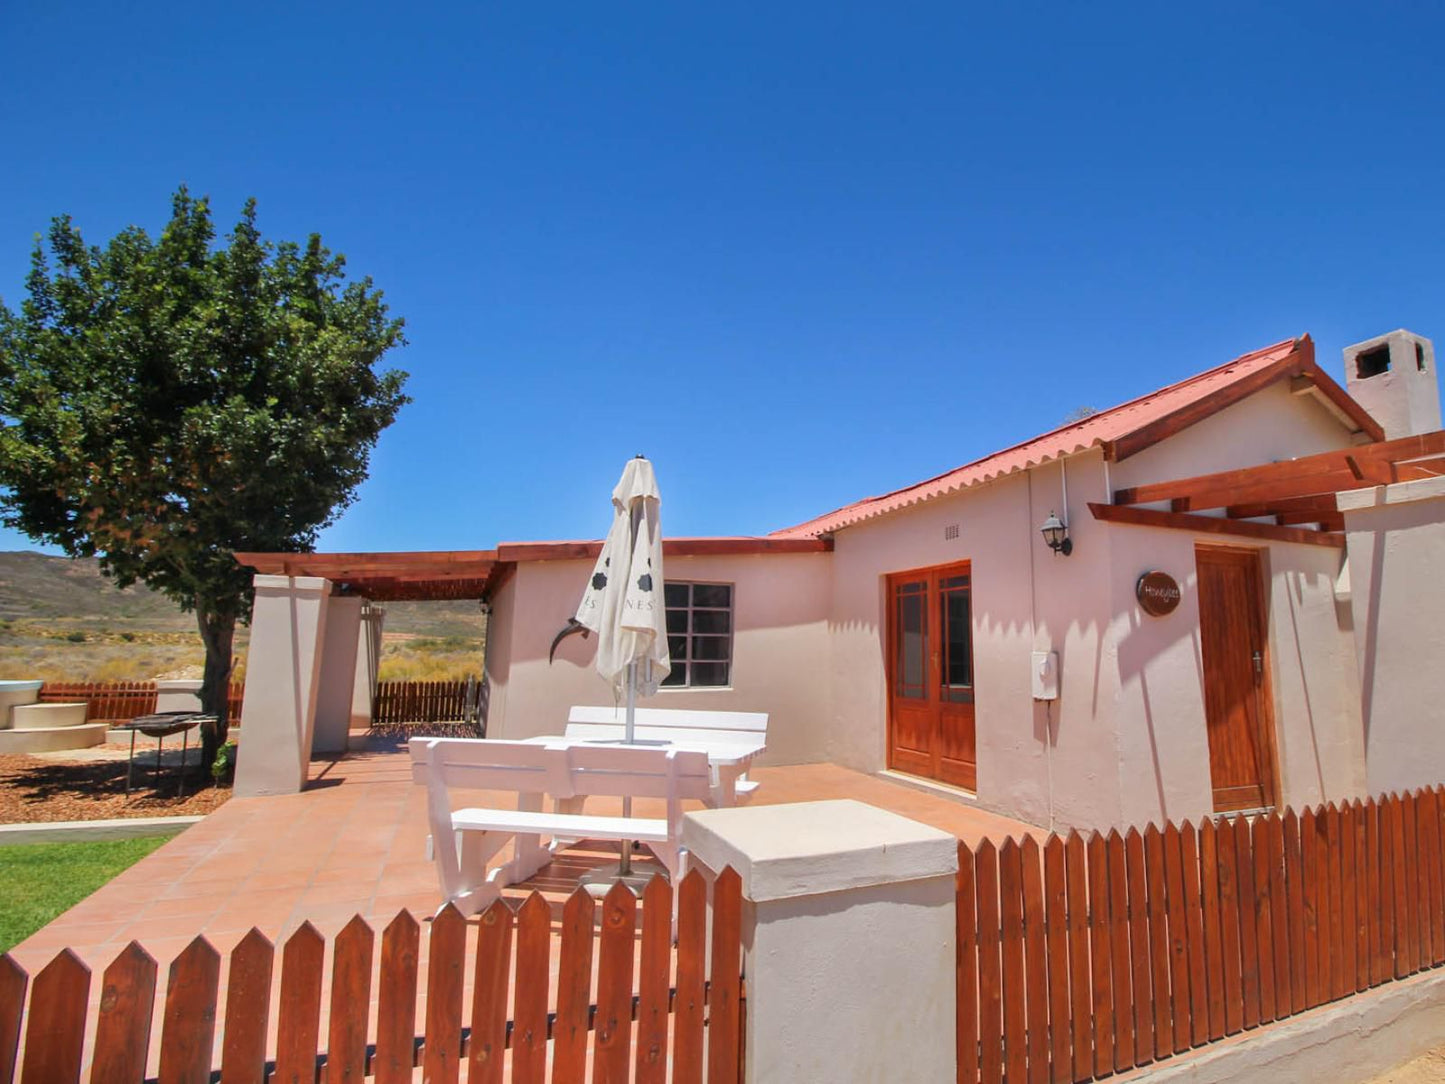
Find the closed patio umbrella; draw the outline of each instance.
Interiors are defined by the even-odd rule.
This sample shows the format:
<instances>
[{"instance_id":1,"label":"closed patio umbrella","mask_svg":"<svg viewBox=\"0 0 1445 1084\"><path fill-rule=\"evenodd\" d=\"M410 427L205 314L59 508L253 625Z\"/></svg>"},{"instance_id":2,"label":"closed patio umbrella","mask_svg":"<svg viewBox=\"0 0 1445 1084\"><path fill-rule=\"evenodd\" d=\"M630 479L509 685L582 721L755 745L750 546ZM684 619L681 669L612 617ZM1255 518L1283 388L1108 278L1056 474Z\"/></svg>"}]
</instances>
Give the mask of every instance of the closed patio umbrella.
<instances>
[{"instance_id":1,"label":"closed patio umbrella","mask_svg":"<svg viewBox=\"0 0 1445 1084\"><path fill-rule=\"evenodd\" d=\"M660 497L652 464L640 455L629 461L612 495L614 519L574 619L597 636L595 668L611 685L615 696L626 696L626 741L634 741L636 695L653 695L670 670L663 599L663 565L660 523Z\"/></svg>"},{"instance_id":2,"label":"closed patio umbrella","mask_svg":"<svg viewBox=\"0 0 1445 1084\"><path fill-rule=\"evenodd\" d=\"M612 495L613 521L574 619L577 624L597 635L595 669L613 688L614 696L626 696L625 743L635 742L635 702L638 695L653 695L670 670L663 591L663 566L660 521L660 497L652 464L640 455L629 461ZM621 861L614 876L628 877L631 873L631 844L623 842ZM623 798L623 816L631 815L631 798Z\"/></svg>"}]
</instances>

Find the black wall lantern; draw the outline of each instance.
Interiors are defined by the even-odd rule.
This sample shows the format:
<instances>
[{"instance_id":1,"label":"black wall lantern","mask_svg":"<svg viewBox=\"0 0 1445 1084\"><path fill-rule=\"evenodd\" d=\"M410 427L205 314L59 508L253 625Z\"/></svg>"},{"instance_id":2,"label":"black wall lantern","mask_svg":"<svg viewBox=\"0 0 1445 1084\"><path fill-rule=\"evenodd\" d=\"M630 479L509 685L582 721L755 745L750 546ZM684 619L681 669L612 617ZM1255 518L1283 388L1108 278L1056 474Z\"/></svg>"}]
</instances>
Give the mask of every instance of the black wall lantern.
<instances>
[{"instance_id":1,"label":"black wall lantern","mask_svg":"<svg viewBox=\"0 0 1445 1084\"><path fill-rule=\"evenodd\" d=\"M1050 515L1041 526L1040 530L1046 543L1055 554L1069 555L1072 551L1073 546L1068 534L1067 527L1052 510Z\"/></svg>"}]
</instances>

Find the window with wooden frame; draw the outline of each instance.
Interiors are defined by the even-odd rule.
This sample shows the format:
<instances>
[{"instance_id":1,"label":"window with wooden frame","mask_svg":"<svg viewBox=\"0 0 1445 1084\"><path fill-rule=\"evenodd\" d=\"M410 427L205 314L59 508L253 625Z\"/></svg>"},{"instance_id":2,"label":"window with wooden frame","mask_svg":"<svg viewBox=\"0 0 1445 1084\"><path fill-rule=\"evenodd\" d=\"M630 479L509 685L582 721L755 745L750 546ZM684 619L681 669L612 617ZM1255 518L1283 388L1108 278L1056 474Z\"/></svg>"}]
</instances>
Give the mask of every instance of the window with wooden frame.
<instances>
[{"instance_id":1,"label":"window with wooden frame","mask_svg":"<svg viewBox=\"0 0 1445 1084\"><path fill-rule=\"evenodd\" d=\"M733 584L668 582L663 586L669 648L672 670L662 684L666 688L727 687L731 682Z\"/></svg>"}]
</instances>

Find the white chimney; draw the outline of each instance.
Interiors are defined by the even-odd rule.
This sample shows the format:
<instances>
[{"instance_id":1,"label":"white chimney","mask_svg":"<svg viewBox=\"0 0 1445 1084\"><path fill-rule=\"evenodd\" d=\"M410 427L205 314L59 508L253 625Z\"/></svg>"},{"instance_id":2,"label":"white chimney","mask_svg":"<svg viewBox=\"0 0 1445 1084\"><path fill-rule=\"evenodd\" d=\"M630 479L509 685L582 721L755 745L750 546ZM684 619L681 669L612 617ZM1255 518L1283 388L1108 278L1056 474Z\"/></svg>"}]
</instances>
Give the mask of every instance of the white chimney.
<instances>
[{"instance_id":1,"label":"white chimney","mask_svg":"<svg viewBox=\"0 0 1445 1084\"><path fill-rule=\"evenodd\" d=\"M1440 396L1436 375L1433 345L1429 339L1402 329L1344 348L1343 353L1348 393L1383 426L1387 440L1435 431L1442 427Z\"/></svg>"}]
</instances>

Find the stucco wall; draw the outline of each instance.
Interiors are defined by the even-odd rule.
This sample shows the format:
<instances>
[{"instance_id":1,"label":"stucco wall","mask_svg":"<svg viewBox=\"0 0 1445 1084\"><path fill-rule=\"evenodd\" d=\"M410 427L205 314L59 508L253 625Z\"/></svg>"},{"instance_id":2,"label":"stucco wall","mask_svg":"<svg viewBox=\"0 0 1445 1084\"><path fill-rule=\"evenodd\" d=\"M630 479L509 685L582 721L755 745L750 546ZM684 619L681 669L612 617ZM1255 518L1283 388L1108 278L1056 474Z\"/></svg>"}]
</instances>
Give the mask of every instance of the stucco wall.
<instances>
[{"instance_id":1,"label":"stucco wall","mask_svg":"<svg viewBox=\"0 0 1445 1084\"><path fill-rule=\"evenodd\" d=\"M1110 530L1114 595L1120 605L1108 632L1120 678L1116 717L1121 749L1122 824L1197 818L1213 810L1204 698L1195 545L1220 545L1259 550L1267 585L1270 686L1280 786L1277 802L1296 807L1360 795L1364 786L1357 686L1352 667L1353 641L1347 610L1335 601L1334 584L1343 560L1338 549L1287 543L1251 544L1251 540L1121 525ZM1138 575L1154 567L1170 574L1180 583L1183 598L1175 612L1161 618L1144 614L1133 596Z\"/></svg>"},{"instance_id":2,"label":"stucco wall","mask_svg":"<svg viewBox=\"0 0 1445 1084\"><path fill-rule=\"evenodd\" d=\"M1212 809L1199 630L1195 545L1226 545L1258 550L1267 580L1271 681L1281 804L1301 805L1359 795L1364 782L1356 680L1349 662L1355 651L1348 612L1335 598L1334 586L1344 558L1337 549L1122 525L1110 530L1114 609L1109 634L1119 671L1119 716L1124 824L1198 817ZM1293 458L1352 445L1352 438L1336 417L1310 395L1296 395L1279 382L1123 462L1110 465L1110 489ZM1162 619L1143 614L1133 596L1138 575L1153 567L1172 574L1184 590L1179 609Z\"/></svg>"},{"instance_id":3,"label":"stucco wall","mask_svg":"<svg viewBox=\"0 0 1445 1084\"><path fill-rule=\"evenodd\" d=\"M1100 615L1107 612L1108 580L1100 525L1070 509L1069 520L1076 548L1073 557L1056 557L1044 546L1037 527L1052 509L1064 514L1059 464L1055 464L840 531L835 541L833 576L833 694L827 758L865 770L879 770L886 765L884 646L884 577L889 573L968 559L973 576L975 699L979 804L1035 823L1048 824L1064 810L1070 821L1115 820L1118 814L1118 745L1107 719L1113 697L1113 675L1099 664ZM1030 665L1034 649L1060 652L1060 699L1051 705L1032 700ZM1102 492L1101 456L1096 451L1069 463L1070 501L1080 507L1090 489ZM949 526L958 526L958 538L945 538Z\"/></svg>"},{"instance_id":4,"label":"stucco wall","mask_svg":"<svg viewBox=\"0 0 1445 1084\"><path fill-rule=\"evenodd\" d=\"M734 632L732 686L712 689L665 689L639 703L652 708L690 708L769 712L768 752L762 763L793 763L821 759L828 659L828 553L667 558L666 579L734 584ZM570 706L612 703L612 690L593 669L594 641L571 636L559 647L555 663L548 666L547 653L554 636L574 613L592 564L591 560L522 563L494 601L488 652L488 675L492 690L487 733L494 738L521 738L563 731Z\"/></svg>"},{"instance_id":5,"label":"stucco wall","mask_svg":"<svg viewBox=\"0 0 1445 1084\"><path fill-rule=\"evenodd\" d=\"M866 771L885 766L884 577L891 572L970 559L974 574L978 802L1002 813L1057 828L1118 826L1205 815L1212 809L1195 586L1195 544L1219 544L1220 536L1098 523L1087 510L1088 501L1109 501L1115 488L1261 463L1350 445L1349 433L1317 401L1276 384L1122 463L1106 464L1095 450L846 529L836 535L833 576L833 688L826 756ZM1333 594L1342 554L1333 548L1258 542L1268 581L1273 700L1282 801L1297 804L1355 796L1363 787L1362 746L1350 619ZM1171 573L1185 590L1179 610L1164 619L1145 616L1133 591L1139 574L1154 567ZM1052 703L1031 700L1029 665L1033 650L1055 650L1060 660L1060 698ZM1049 553L1037 529L1052 510L1068 521L1075 551L1067 558ZM949 525L959 526L957 539L943 537Z\"/></svg>"},{"instance_id":6,"label":"stucco wall","mask_svg":"<svg viewBox=\"0 0 1445 1084\"><path fill-rule=\"evenodd\" d=\"M1438 784L1445 776L1445 734L1440 723L1440 705L1445 704L1445 583L1439 557L1445 550L1445 479L1429 479L1345 494L1338 499L1345 514L1349 551L1351 603L1356 634L1369 791L1376 794Z\"/></svg>"}]
</instances>

